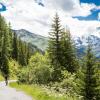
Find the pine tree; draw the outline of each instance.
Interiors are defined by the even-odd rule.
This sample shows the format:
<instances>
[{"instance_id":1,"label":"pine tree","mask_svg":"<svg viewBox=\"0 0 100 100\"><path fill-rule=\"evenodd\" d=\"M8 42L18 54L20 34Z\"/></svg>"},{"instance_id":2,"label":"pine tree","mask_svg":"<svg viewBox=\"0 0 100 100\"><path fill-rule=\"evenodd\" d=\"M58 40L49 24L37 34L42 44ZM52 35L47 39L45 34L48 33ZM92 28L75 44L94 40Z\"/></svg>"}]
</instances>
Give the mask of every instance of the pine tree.
<instances>
[{"instance_id":1,"label":"pine tree","mask_svg":"<svg viewBox=\"0 0 100 100\"><path fill-rule=\"evenodd\" d=\"M21 41L21 39L18 39L18 60L19 64L23 65L21 66L26 66L27 65L27 61L26 54L27 56L26 47L26 43Z\"/></svg>"},{"instance_id":2,"label":"pine tree","mask_svg":"<svg viewBox=\"0 0 100 100\"><path fill-rule=\"evenodd\" d=\"M12 53L12 58L16 60L17 62L18 58L18 44L17 37L16 33L13 33L13 37L12 48L13 48Z\"/></svg>"},{"instance_id":3,"label":"pine tree","mask_svg":"<svg viewBox=\"0 0 100 100\"><path fill-rule=\"evenodd\" d=\"M62 52L61 55L62 53L61 58L60 62L61 60L61 65L64 66L65 69L72 73L75 72L76 72L76 71L78 67L78 62L75 52L75 47L73 41L72 41L70 32L68 30L64 30L61 36L61 51Z\"/></svg>"},{"instance_id":4,"label":"pine tree","mask_svg":"<svg viewBox=\"0 0 100 100\"><path fill-rule=\"evenodd\" d=\"M27 49L27 56L26 54L27 58L26 60L28 65L29 62L29 59L32 54L31 53L30 46L29 48L29 44L28 42Z\"/></svg>"},{"instance_id":5,"label":"pine tree","mask_svg":"<svg viewBox=\"0 0 100 100\"><path fill-rule=\"evenodd\" d=\"M8 27L9 35L9 48L10 48L9 52L11 59L12 57L13 45L13 34L10 23L9 23Z\"/></svg>"},{"instance_id":6,"label":"pine tree","mask_svg":"<svg viewBox=\"0 0 100 100\"><path fill-rule=\"evenodd\" d=\"M100 100L100 88L97 87L100 87L100 84L98 84L98 80L100 76L96 76L97 71L96 60L92 52L91 45L89 45L87 51L86 57L86 61L85 65L86 69L84 70L86 70L84 74L85 78L84 79L84 85L85 83L83 90L82 88L82 93L84 94L82 94L84 98L84 100Z\"/></svg>"},{"instance_id":7,"label":"pine tree","mask_svg":"<svg viewBox=\"0 0 100 100\"><path fill-rule=\"evenodd\" d=\"M23 49L22 47L23 53L23 58L24 56L23 62L24 60L24 65L25 65L29 64L27 62L27 58L28 48L26 47L28 47L26 42L23 43Z\"/></svg>"},{"instance_id":8,"label":"pine tree","mask_svg":"<svg viewBox=\"0 0 100 100\"><path fill-rule=\"evenodd\" d=\"M59 81L61 77L61 72L62 66L61 68L60 60L62 59L61 56L61 49L60 42L61 38L62 30L59 17L57 13L56 12L56 17L55 15L54 20L52 26L51 32L49 34L49 45L48 50L51 66L52 66L54 70L53 77L53 81Z\"/></svg>"}]
</instances>

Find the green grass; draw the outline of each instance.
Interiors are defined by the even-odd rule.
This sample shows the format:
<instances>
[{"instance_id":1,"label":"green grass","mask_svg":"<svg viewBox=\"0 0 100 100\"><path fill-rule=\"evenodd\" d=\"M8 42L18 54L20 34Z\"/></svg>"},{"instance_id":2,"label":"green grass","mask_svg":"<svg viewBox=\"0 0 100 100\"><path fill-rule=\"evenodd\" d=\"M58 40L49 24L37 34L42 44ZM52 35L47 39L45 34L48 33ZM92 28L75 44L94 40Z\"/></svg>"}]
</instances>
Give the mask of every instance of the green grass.
<instances>
[{"instance_id":1,"label":"green grass","mask_svg":"<svg viewBox=\"0 0 100 100\"><path fill-rule=\"evenodd\" d=\"M35 100L33 99L38 100L78 100L74 98L75 97L71 98L66 96L61 96L53 94L54 93L49 94L41 87L37 85L23 85L25 84L21 85L23 84L18 85L17 83L10 83L9 85L12 87L17 89L20 90L24 91L24 92L34 98L32 99Z\"/></svg>"}]
</instances>

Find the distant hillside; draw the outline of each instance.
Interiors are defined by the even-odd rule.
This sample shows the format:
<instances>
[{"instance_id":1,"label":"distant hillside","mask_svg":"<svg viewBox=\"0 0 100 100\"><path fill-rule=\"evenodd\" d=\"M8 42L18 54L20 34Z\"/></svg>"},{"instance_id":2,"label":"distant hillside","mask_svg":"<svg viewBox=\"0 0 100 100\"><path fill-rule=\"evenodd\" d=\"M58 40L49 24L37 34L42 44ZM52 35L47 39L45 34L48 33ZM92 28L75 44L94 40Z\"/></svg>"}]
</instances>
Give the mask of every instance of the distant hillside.
<instances>
[{"instance_id":1,"label":"distant hillside","mask_svg":"<svg viewBox=\"0 0 100 100\"><path fill-rule=\"evenodd\" d=\"M21 40L25 41L25 42L29 43L34 46L35 46L40 49L40 50L45 51L46 48L48 44L48 39L45 37L35 34L23 29L19 30L13 30L17 35L17 36L21 38Z\"/></svg>"},{"instance_id":2,"label":"distant hillside","mask_svg":"<svg viewBox=\"0 0 100 100\"><path fill-rule=\"evenodd\" d=\"M25 41L31 44L31 47L35 48L34 47L38 49L39 50L45 51L47 46L48 46L48 38L46 37L44 37L40 35L35 34L23 29L19 30L14 30L14 31L18 36L19 38L20 36L21 40ZM93 52L95 53L96 57L100 58L100 38L96 36L92 35L88 36L90 37L85 36L74 38L75 43L76 47L77 53L79 57L84 55L87 47L88 42L88 38L90 40L93 45Z\"/></svg>"}]
</instances>

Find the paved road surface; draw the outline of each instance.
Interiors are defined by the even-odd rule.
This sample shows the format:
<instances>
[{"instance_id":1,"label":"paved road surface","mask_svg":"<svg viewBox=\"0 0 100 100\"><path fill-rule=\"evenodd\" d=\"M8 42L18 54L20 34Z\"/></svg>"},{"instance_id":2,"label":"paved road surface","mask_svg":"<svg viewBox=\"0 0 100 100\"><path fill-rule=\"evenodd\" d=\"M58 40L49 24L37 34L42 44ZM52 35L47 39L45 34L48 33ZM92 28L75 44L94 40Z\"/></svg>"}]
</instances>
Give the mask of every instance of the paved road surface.
<instances>
[{"instance_id":1,"label":"paved road surface","mask_svg":"<svg viewBox=\"0 0 100 100\"><path fill-rule=\"evenodd\" d=\"M5 86L5 82L0 82L0 100L31 100L33 99L29 96L28 96L23 92L17 90L13 88L11 88L7 86ZM13 79L13 81L14 81L14 80ZM11 82L11 81L10 80L10 82Z\"/></svg>"}]
</instances>

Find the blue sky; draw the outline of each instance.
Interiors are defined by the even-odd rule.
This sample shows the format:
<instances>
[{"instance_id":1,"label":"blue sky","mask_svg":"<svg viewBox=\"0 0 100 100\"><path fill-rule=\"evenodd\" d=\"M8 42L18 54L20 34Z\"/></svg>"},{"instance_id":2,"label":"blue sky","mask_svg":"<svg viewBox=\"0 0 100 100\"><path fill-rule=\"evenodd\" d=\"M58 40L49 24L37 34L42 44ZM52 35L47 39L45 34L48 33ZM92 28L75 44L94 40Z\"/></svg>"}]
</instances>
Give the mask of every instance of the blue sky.
<instances>
[{"instance_id":1,"label":"blue sky","mask_svg":"<svg viewBox=\"0 0 100 100\"><path fill-rule=\"evenodd\" d=\"M98 15L100 12L100 10L92 9L91 12L93 12L89 15L84 17L82 16L77 16L72 18L78 18L80 20L85 20L89 21L94 20L98 20L99 22Z\"/></svg>"},{"instance_id":2,"label":"blue sky","mask_svg":"<svg viewBox=\"0 0 100 100\"><path fill-rule=\"evenodd\" d=\"M2 3L0 3L1 7L0 5L0 13L2 11L6 11L6 6Z\"/></svg>"},{"instance_id":3,"label":"blue sky","mask_svg":"<svg viewBox=\"0 0 100 100\"><path fill-rule=\"evenodd\" d=\"M100 0L80 0L81 3L93 3L98 6L100 5Z\"/></svg>"},{"instance_id":4,"label":"blue sky","mask_svg":"<svg viewBox=\"0 0 100 100\"><path fill-rule=\"evenodd\" d=\"M97 9L92 9L91 12L91 14L87 16L83 17L85 16L76 16L72 18L78 18L80 20L91 20L89 21L94 20L100 20L98 19L98 15L100 12L100 8L99 10ZM82 3L95 4L96 6L100 6L100 0L80 0L80 3Z\"/></svg>"}]
</instances>

